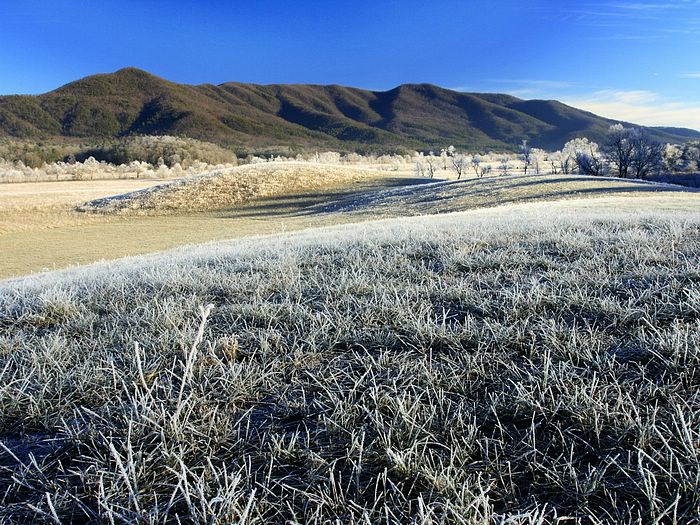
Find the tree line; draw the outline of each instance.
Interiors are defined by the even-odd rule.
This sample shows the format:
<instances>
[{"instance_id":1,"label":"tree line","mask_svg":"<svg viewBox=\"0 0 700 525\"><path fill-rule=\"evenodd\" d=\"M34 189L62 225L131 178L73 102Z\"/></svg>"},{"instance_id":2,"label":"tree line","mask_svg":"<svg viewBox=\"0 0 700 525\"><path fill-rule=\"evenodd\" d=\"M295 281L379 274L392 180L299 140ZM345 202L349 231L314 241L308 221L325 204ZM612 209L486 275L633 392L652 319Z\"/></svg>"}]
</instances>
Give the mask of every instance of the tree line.
<instances>
[{"instance_id":1,"label":"tree line","mask_svg":"<svg viewBox=\"0 0 700 525\"><path fill-rule=\"evenodd\" d=\"M432 178L441 170L451 169L460 179L470 173L479 178L494 171L501 175L509 175L515 170L539 174L576 174L644 179L662 174L697 173L700 169L700 141L691 141L682 145L658 143L642 128L627 128L617 123L608 129L603 141L599 144L583 137L578 137L568 141L560 151L549 152L531 147L527 141L523 141L517 154L500 153L470 154L457 152L453 146L441 150L439 154L430 152L426 155L418 152L415 157L415 172L417 176Z\"/></svg>"},{"instance_id":2,"label":"tree line","mask_svg":"<svg viewBox=\"0 0 700 525\"><path fill-rule=\"evenodd\" d=\"M237 162L235 152L215 144L188 138L169 136L130 136L117 139L103 140L91 143L57 143L49 141L34 142L14 139L0 139L0 160L10 163L20 164L32 168L38 168L56 163L74 164L86 161L90 158L116 166L129 164L133 162L145 162L156 168L163 166L172 168L178 165L185 170L197 162L215 165Z\"/></svg>"}]
</instances>

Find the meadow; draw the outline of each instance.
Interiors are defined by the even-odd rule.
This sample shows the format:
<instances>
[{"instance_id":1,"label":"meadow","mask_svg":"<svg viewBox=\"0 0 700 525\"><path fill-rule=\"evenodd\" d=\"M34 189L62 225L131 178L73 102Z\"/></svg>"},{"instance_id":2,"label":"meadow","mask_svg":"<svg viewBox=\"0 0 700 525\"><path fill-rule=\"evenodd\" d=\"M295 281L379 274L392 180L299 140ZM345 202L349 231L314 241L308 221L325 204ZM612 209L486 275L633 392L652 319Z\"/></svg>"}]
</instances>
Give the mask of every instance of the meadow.
<instances>
[{"instance_id":1,"label":"meadow","mask_svg":"<svg viewBox=\"0 0 700 525\"><path fill-rule=\"evenodd\" d=\"M6 184L0 190L0 249L3 254L0 285L0 523L226 523L605 524L690 523L700 522L700 336L700 192L672 186L602 177L518 174L449 180L417 178L399 170L279 162L223 168L177 180L92 180ZM30 271L96 261L100 263L29 275Z\"/></svg>"},{"instance_id":2,"label":"meadow","mask_svg":"<svg viewBox=\"0 0 700 525\"><path fill-rule=\"evenodd\" d=\"M700 525L700 67L700 0L351 2L54 1L0 4L0 525Z\"/></svg>"},{"instance_id":3,"label":"meadow","mask_svg":"<svg viewBox=\"0 0 700 525\"><path fill-rule=\"evenodd\" d=\"M182 245L382 218L450 212L511 203L626 194L630 196L674 192L678 199L693 199L696 194L678 187L637 181L568 175L489 175L482 178L468 177L457 182L452 174L441 170L440 175L453 177L445 180L415 177L410 164L397 165L365 164L346 165L291 162L271 162L232 167L219 167L203 173L196 171L184 178L151 179L105 179L100 175L79 180L0 184L0 279L102 260L154 252Z\"/></svg>"},{"instance_id":4,"label":"meadow","mask_svg":"<svg viewBox=\"0 0 700 525\"><path fill-rule=\"evenodd\" d=\"M326 176L310 184L292 185L284 172L271 188L265 182L269 173L276 171L274 166L256 168L263 183L247 196L250 201L239 199L222 208L207 206L154 216L146 214L88 213L77 211L78 206L94 200L162 185L173 181L164 179L90 179L75 181L16 183L0 185L0 278L5 278L102 260L153 252L182 245L243 236L280 232L351 220L337 216L330 218L316 214L301 213L304 209L341 195L412 183L410 175L393 176L371 170L341 171L337 178ZM332 173L334 168L328 167L325 173ZM186 180L197 180L196 176Z\"/></svg>"},{"instance_id":5,"label":"meadow","mask_svg":"<svg viewBox=\"0 0 700 525\"><path fill-rule=\"evenodd\" d=\"M675 194L642 195L642 207L628 196L523 204L428 217L403 218L210 244L5 282L0 289L0 428L0 517L9 523L511 523L691 523L700 519L700 399L697 388L700 367L699 214L694 204L683 206Z\"/></svg>"}]
</instances>

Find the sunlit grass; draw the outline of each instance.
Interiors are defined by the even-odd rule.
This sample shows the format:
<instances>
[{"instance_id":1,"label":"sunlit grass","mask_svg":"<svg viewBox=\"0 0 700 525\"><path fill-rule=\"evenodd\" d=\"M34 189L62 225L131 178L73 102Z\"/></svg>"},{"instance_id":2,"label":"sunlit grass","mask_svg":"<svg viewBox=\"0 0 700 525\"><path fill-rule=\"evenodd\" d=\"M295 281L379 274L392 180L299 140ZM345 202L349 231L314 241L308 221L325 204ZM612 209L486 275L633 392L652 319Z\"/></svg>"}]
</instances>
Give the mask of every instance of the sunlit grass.
<instances>
[{"instance_id":1,"label":"sunlit grass","mask_svg":"<svg viewBox=\"0 0 700 525\"><path fill-rule=\"evenodd\" d=\"M0 441L0 517L9 521L188 523L548 523L560 518L596 523L687 523L700 518L700 402L697 372L700 368L700 215L693 211L658 212L631 207L621 210L554 205L547 213L533 205L427 218L404 219L207 246L5 283L0 290Z\"/></svg>"}]
</instances>

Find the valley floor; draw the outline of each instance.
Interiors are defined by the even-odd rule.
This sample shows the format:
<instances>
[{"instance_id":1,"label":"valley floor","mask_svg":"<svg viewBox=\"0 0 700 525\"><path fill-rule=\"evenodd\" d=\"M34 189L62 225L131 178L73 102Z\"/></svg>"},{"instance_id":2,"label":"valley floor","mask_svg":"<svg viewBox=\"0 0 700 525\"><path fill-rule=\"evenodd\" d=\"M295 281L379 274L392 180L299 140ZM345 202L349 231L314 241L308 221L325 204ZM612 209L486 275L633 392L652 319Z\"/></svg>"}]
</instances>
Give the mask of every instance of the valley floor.
<instances>
[{"instance_id":1,"label":"valley floor","mask_svg":"<svg viewBox=\"0 0 700 525\"><path fill-rule=\"evenodd\" d=\"M427 180L383 175L358 184L337 187L320 192L304 192L256 200L233 209L154 216L130 216L100 215L76 212L74 207L89 200L137 190L159 184L166 181L111 180L23 183L0 185L0 274L0 279L127 256L155 252L178 246L245 236L277 233L358 220L354 217L304 212L334 199L395 187L422 183Z\"/></svg>"},{"instance_id":2,"label":"valley floor","mask_svg":"<svg viewBox=\"0 0 700 525\"><path fill-rule=\"evenodd\" d=\"M680 188L629 181L575 176L529 175L496 176L458 181L439 181L377 171L374 175L350 184L263 197L231 208L148 215L133 215L78 213L74 207L87 201L149 187L165 181L109 180L31 183L0 186L0 279L98 261L160 251L178 246L255 235L261 235L382 218L450 212L522 202L551 201L562 199L595 199L596 205L608 206L608 202L599 198L614 196L620 199L619 205L677 209L696 208L700 202L700 194Z\"/></svg>"}]
</instances>

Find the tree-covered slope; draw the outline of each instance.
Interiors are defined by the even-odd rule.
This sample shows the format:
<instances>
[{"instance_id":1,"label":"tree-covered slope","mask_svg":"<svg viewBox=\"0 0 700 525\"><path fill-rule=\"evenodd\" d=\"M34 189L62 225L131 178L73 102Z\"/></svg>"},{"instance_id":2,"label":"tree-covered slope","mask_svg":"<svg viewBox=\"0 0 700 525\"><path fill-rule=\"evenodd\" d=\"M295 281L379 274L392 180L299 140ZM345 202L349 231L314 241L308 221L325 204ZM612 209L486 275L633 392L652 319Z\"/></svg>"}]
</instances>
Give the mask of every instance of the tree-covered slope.
<instances>
[{"instance_id":1,"label":"tree-covered slope","mask_svg":"<svg viewBox=\"0 0 700 525\"><path fill-rule=\"evenodd\" d=\"M236 83L193 85L176 84L134 68L125 68L114 73L90 76L39 96L0 96L0 135L25 138L66 137L112 137L133 134L165 134L185 136L229 145L255 147L277 145L355 149L363 147L392 148L437 148L449 144L468 149L513 148L526 138L534 146L553 149L575 136L585 136L598 141L613 121L554 101L523 100L507 95L456 92L428 84L408 84L383 92L331 85L260 85ZM677 142L700 137L698 131L673 128L649 128L658 140Z\"/></svg>"}]
</instances>

